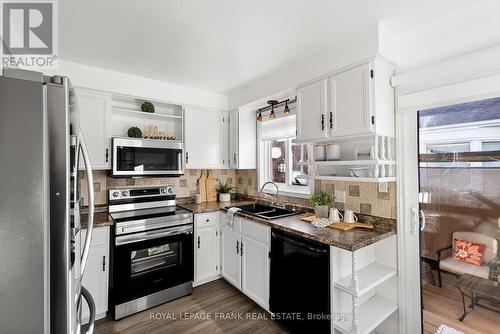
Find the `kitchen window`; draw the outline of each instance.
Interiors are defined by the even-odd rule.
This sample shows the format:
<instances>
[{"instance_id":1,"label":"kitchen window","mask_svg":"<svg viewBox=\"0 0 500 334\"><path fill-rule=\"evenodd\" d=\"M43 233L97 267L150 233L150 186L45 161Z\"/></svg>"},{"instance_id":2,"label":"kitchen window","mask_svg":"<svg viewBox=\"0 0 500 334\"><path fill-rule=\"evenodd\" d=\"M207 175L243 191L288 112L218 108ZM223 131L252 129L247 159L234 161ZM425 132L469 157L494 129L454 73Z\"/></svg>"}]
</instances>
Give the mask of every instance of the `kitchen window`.
<instances>
[{"instance_id":1,"label":"kitchen window","mask_svg":"<svg viewBox=\"0 0 500 334\"><path fill-rule=\"evenodd\" d=\"M309 180L303 177L307 172L307 166L302 166L299 162L307 160L309 152L309 145L296 142L296 119L294 114L270 120L259 121L258 128L259 164L258 163L259 190L265 182L271 181L277 184L281 194L296 197L307 197L310 193ZM270 186L264 192L275 193L275 188Z\"/></svg>"}]
</instances>

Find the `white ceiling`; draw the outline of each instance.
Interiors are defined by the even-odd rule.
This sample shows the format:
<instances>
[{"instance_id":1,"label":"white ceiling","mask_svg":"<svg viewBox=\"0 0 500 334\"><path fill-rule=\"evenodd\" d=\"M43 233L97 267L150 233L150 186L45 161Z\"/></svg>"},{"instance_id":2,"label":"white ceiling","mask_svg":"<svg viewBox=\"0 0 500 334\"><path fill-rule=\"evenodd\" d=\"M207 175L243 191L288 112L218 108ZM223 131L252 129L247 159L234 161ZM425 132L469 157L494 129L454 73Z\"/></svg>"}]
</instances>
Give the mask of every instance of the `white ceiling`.
<instances>
[{"instance_id":1,"label":"white ceiling","mask_svg":"<svg viewBox=\"0 0 500 334\"><path fill-rule=\"evenodd\" d=\"M491 0L267 0L105 0L60 0L60 50L62 59L128 73L172 83L215 92L225 93L272 72L283 66L305 58L379 22L384 23L385 27L404 36L453 15L459 14L490 2Z\"/></svg>"}]
</instances>

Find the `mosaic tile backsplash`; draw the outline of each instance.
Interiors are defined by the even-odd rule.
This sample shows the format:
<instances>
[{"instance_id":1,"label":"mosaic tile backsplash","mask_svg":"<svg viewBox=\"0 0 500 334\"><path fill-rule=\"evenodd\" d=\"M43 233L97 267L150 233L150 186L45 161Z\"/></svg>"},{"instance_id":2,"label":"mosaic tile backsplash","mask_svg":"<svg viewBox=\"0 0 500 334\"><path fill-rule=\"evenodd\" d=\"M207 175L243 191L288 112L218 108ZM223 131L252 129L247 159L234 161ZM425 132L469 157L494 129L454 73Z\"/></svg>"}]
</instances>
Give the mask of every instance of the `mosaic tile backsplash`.
<instances>
[{"instance_id":1,"label":"mosaic tile backsplash","mask_svg":"<svg viewBox=\"0 0 500 334\"><path fill-rule=\"evenodd\" d=\"M396 218L396 182L388 182L388 193L378 193L378 184L369 182L339 181L317 181L315 183L315 190L320 189L331 192L336 191L343 191L347 194L345 203L336 202L335 206L341 210L349 209L359 213L387 218ZM187 170L185 175L177 178L109 178L107 171L93 171L96 205L105 205L107 201L107 190L113 188L172 185L176 187L178 198L193 197L196 193L196 182L200 175L201 170ZM213 170L216 181L228 182L236 186L236 193L255 197L259 196L257 189L257 170L227 170ZM85 176L81 171L80 175L81 193L84 205L88 205L88 195ZM285 200L292 204L310 207L308 200L303 198L280 196Z\"/></svg>"}]
</instances>

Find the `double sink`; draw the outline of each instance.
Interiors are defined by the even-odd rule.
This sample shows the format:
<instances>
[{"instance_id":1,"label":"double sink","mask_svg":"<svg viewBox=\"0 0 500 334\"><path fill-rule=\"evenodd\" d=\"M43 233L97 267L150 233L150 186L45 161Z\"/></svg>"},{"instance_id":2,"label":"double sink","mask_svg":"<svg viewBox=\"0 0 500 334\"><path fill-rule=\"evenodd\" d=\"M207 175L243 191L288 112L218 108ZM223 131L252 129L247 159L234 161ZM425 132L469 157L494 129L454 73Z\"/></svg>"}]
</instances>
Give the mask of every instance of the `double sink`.
<instances>
[{"instance_id":1,"label":"double sink","mask_svg":"<svg viewBox=\"0 0 500 334\"><path fill-rule=\"evenodd\" d=\"M242 213L269 220L281 218L296 215L302 212L299 212L280 207L256 203L251 204L232 206L233 207L240 208Z\"/></svg>"}]
</instances>

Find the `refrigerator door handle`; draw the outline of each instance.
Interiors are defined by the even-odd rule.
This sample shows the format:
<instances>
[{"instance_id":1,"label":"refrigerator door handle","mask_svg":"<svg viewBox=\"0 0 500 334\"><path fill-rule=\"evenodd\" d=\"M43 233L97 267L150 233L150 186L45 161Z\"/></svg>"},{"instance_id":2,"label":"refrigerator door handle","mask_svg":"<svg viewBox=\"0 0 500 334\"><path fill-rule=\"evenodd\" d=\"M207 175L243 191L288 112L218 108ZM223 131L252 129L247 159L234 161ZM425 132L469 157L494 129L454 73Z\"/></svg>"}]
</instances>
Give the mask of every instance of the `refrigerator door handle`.
<instances>
[{"instance_id":1,"label":"refrigerator door handle","mask_svg":"<svg viewBox=\"0 0 500 334\"><path fill-rule=\"evenodd\" d=\"M95 321L96 311L95 303L89 291L83 286L81 286L81 295L86 302L87 302L89 309L89 319L87 324L81 326L81 334L93 334Z\"/></svg>"},{"instance_id":2,"label":"refrigerator door handle","mask_svg":"<svg viewBox=\"0 0 500 334\"><path fill-rule=\"evenodd\" d=\"M86 266L89 254L90 246L92 237L94 217L94 195L93 178L89 155L87 147L84 138L82 134L81 129L79 129L78 136L79 141L84 163L87 180L88 194L88 213L87 232L85 240L84 247L81 257L81 277L83 278L84 273Z\"/></svg>"}]
</instances>

